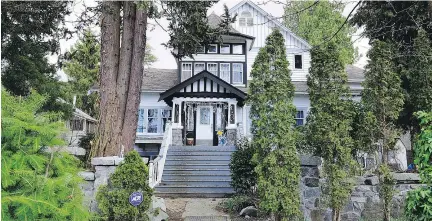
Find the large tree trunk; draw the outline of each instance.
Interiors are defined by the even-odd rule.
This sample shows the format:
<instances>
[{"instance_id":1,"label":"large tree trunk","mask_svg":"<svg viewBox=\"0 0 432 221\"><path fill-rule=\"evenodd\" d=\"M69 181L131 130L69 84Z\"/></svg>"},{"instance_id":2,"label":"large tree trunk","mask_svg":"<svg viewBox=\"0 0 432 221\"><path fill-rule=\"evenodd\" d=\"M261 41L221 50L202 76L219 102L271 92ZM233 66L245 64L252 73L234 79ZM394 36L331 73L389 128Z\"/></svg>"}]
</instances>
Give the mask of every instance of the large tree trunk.
<instances>
[{"instance_id":1,"label":"large tree trunk","mask_svg":"<svg viewBox=\"0 0 432 221\"><path fill-rule=\"evenodd\" d=\"M118 99L116 99L116 83L119 65L120 33L120 2L104 1L102 4L101 29L101 55L100 78L100 91L101 97L99 123L94 148L92 148L91 156L113 156L118 155L119 136L120 132L118 124Z\"/></svg>"},{"instance_id":2,"label":"large tree trunk","mask_svg":"<svg viewBox=\"0 0 432 221\"><path fill-rule=\"evenodd\" d=\"M140 94L142 82L143 74L143 62L145 54L146 39L147 21L147 9L143 8L137 10L133 47L133 55L132 62L131 73L129 81L129 87L127 95L127 100L125 116L123 123L122 134L122 143L125 148L125 152L129 151L133 149L134 143L136 137L136 133L138 117L138 110L140 99Z\"/></svg>"}]
</instances>

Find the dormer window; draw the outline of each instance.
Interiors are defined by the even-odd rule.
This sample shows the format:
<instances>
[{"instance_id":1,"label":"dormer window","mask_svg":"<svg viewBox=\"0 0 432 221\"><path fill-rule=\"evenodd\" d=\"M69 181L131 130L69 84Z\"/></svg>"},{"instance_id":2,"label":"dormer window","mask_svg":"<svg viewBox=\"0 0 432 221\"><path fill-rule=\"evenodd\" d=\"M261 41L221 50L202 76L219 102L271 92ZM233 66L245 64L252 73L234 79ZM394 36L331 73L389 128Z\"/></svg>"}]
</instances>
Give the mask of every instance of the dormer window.
<instances>
[{"instance_id":1,"label":"dormer window","mask_svg":"<svg viewBox=\"0 0 432 221\"><path fill-rule=\"evenodd\" d=\"M239 26L244 27L249 26L253 26L253 19L252 14L248 11L243 11L240 15L239 22Z\"/></svg>"}]
</instances>

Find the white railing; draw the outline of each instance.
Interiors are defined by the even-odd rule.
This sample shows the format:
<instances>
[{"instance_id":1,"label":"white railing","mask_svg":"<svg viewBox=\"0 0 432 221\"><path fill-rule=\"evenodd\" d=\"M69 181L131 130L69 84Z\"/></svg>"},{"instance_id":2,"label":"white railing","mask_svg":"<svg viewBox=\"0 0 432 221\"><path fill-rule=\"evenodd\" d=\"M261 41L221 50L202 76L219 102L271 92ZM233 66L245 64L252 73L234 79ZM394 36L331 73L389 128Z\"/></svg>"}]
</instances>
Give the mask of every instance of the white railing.
<instances>
[{"instance_id":1,"label":"white railing","mask_svg":"<svg viewBox=\"0 0 432 221\"><path fill-rule=\"evenodd\" d=\"M165 126L165 130L162 143L160 149L158 157L157 157L149 162L149 185L152 189L153 188L158 185L161 181L163 173L166 157L168 150L169 147L172 143L172 126L171 122L167 122Z\"/></svg>"}]
</instances>

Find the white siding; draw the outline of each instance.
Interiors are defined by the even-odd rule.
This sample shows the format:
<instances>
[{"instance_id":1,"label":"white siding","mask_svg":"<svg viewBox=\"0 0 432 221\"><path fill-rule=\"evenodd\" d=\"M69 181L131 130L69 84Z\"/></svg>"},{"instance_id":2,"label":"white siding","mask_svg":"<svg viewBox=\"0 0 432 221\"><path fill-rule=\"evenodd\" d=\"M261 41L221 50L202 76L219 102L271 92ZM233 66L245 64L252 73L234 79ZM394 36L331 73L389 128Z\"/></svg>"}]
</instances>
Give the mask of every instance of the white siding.
<instances>
[{"instance_id":1,"label":"white siding","mask_svg":"<svg viewBox=\"0 0 432 221\"><path fill-rule=\"evenodd\" d=\"M140 102L140 107L167 107L168 105L162 100L163 101L158 101L160 96L160 93L158 92L143 92L141 93Z\"/></svg>"},{"instance_id":2,"label":"white siding","mask_svg":"<svg viewBox=\"0 0 432 221\"><path fill-rule=\"evenodd\" d=\"M297 50L289 48L287 48L287 59L289 63L289 69L291 70L292 76L292 80L297 81L306 81L308 72L311 65L311 61L310 54L309 52L305 52L301 50ZM252 66L254 62L256 57L258 54L259 48L255 47L250 51L248 51L247 60L247 79L249 80L251 79L250 74L251 69L252 71ZM302 69L295 69L294 64L294 55L302 55L303 64Z\"/></svg>"},{"instance_id":3,"label":"white siding","mask_svg":"<svg viewBox=\"0 0 432 221\"><path fill-rule=\"evenodd\" d=\"M241 55L223 54L196 54L198 55L194 55L194 59L187 57L183 58L182 62L183 61L204 61L208 62L215 61L219 61L238 62L245 62L245 55Z\"/></svg>"}]
</instances>

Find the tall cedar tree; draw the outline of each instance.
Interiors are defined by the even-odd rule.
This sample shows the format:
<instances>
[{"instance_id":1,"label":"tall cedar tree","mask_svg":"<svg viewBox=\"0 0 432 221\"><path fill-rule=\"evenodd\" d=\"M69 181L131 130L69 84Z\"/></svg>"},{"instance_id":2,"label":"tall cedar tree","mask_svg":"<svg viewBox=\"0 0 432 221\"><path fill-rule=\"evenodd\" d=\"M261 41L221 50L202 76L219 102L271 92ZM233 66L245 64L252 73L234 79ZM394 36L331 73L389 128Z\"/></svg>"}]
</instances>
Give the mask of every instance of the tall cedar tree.
<instances>
[{"instance_id":1,"label":"tall cedar tree","mask_svg":"<svg viewBox=\"0 0 432 221\"><path fill-rule=\"evenodd\" d=\"M163 10L160 14L155 12L156 7L150 2L144 2L136 3L129 1L120 2L104 1L101 8L101 55L100 88L101 97L100 108L99 125L95 140L95 146L92 147L91 156L112 156L119 155L123 146L126 151L133 149L136 133L141 85L143 74L143 60L145 53L147 22L148 17L164 15L169 18L170 23L168 29L171 40L165 45L176 49L174 55L179 58L186 56L191 56L196 53L197 47L204 43L206 44L219 39L221 34L227 32L230 24L233 20L229 15L226 6L223 22L215 29L209 27L206 17L207 9L216 1L204 1L191 3L186 1L162 1Z\"/></svg>"},{"instance_id":2,"label":"tall cedar tree","mask_svg":"<svg viewBox=\"0 0 432 221\"><path fill-rule=\"evenodd\" d=\"M286 58L286 52L284 39L281 33L276 29L266 38L266 46L260 49L252 68L251 75L254 80L251 81L248 102L251 106L253 144L257 151L254 156L254 160L257 164L256 168L258 189L260 200L259 206L265 211L273 213L279 219L295 220L300 216L299 204L299 186L300 164L299 158L296 151L296 135L294 127L294 116L296 109L293 103L294 91L294 87L291 81L291 74L288 68L289 63Z\"/></svg>"},{"instance_id":3,"label":"tall cedar tree","mask_svg":"<svg viewBox=\"0 0 432 221\"><path fill-rule=\"evenodd\" d=\"M419 122L413 114L420 109L415 108L420 106L417 102L424 102L412 98L417 97L419 90L423 91L423 95L431 87L424 84L415 85L411 82L410 73L414 73L418 67L412 65L412 59L417 60L415 49L415 40L423 30L425 32L422 38L428 38L430 43L432 40L432 1L363 1L350 22L364 28L364 33L370 40L379 40L393 43L398 50L397 55L393 58L394 62L398 64L398 68L397 72L402 80L402 85L406 96L403 110L398 120L398 124L405 129L410 130L414 138L419 131ZM430 69L432 63L423 63L422 70ZM421 110L428 111L430 105Z\"/></svg>"},{"instance_id":4,"label":"tall cedar tree","mask_svg":"<svg viewBox=\"0 0 432 221\"><path fill-rule=\"evenodd\" d=\"M41 95L33 93L25 97L11 95L2 88L1 99L2 108L1 135L1 184L2 220L88 220L89 214L82 201L83 197L79 184L83 179L77 175L80 169L76 166L80 163L75 157L62 151L58 151L54 148L65 144L64 140L60 138L60 134L65 131L64 122L58 120L58 115L54 113L41 112L41 108L47 100Z\"/></svg>"},{"instance_id":5,"label":"tall cedar tree","mask_svg":"<svg viewBox=\"0 0 432 221\"><path fill-rule=\"evenodd\" d=\"M379 188L383 200L384 220L390 221L390 209L393 192L394 181L389 172L388 165L388 152L394 147L396 139L400 132L396 125L399 114L403 107L404 97L401 85L401 80L396 71L396 67L392 58L395 56L393 45L385 42L375 40L372 44L372 48L368 54L370 61L366 67L365 80L363 83L364 90L362 94L362 101L367 109L374 115L376 122L373 135L374 142L380 142L382 149L382 165L379 170L381 182Z\"/></svg>"},{"instance_id":6,"label":"tall cedar tree","mask_svg":"<svg viewBox=\"0 0 432 221\"><path fill-rule=\"evenodd\" d=\"M323 166L324 176L327 180L324 193L329 207L333 209L333 221L340 221L340 213L348 199L352 188L352 184L350 180L354 163L351 153L353 146L353 141L350 135L353 114L351 106L349 90L347 86L347 75L344 69L344 62L340 60L338 47L330 42L327 46L315 47L311 50L312 62L307 82L311 105L311 109L308 119L307 129L308 145L314 148L317 155L321 156L324 160Z\"/></svg>"},{"instance_id":7,"label":"tall cedar tree","mask_svg":"<svg viewBox=\"0 0 432 221\"><path fill-rule=\"evenodd\" d=\"M351 37L356 29L352 25L348 24L343 25L346 19L342 14L342 13L346 5L347 4L339 1L316 1L309 0L305 1L288 1L284 11L284 24L292 31L304 39L313 46L324 44L337 32L338 34L330 40L335 43L339 49L341 60L346 64L350 64L354 62L356 51L351 41ZM338 31L339 27L342 29Z\"/></svg>"},{"instance_id":8,"label":"tall cedar tree","mask_svg":"<svg viewBox=\"0 0 432 221\"><path fill-rule=\"evenodd\" d=\"M64 113L66 117L70 116L72 111L72 107L57 100L62 96L59 83L56 77L56 66L48 62L47 56L58 51L59 47L59 43L58 39L66 37L68 32L64 24L64 17L70 14L69 2L60 1L54 2L11 1L9 2L3 2L1 6L1 29L3 30L1 34L2 82L3 85L11 94L24 96L28 95L32 89L42 94L47 94L49 100L43 107L44 110L60 111Z\"/></svg>"}]
</instances>

